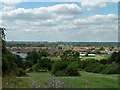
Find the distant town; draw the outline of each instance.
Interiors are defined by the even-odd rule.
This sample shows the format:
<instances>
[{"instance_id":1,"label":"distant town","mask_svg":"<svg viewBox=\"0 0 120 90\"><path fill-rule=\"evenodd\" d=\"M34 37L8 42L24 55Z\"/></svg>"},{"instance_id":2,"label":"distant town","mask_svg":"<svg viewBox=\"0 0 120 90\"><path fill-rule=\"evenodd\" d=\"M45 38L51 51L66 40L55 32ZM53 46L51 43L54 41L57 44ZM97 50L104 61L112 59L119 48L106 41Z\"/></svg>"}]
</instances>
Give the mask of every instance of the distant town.
<instances>
[{"instance_id":1,"label":"distant town","mask_svg":"<svg viewBox=\"0 0 120 90\"><path fill-rule=\"evenodd\" d=\"M49 52L48 55L48 57L60 57L61 53L65 51L66 50L71 50L76 51L80 53L80 57L86 57L84 56L91 57L97 57L102 56L108 54L106 55L110 55L114 52L118 52L118 48L116 43L108 43L108 41L106 46L106 43L87 43L82 46L82 44L78 45L80 44L76 44L69 42L71 43L63 43L65 42L61 43L57 42L56 43L52 43L52 46L50 42L33 42L35 43L27 42L18 42L12 43L14 42L8 42L8 44L6 48L15 54L17 54L24 58L25 58L25 55L26 57L28 52L32 52L34 50L38 51L43 50L45 50ZM115 44L113 47L112 44ZM35 44L34 46L32 45ZM23 45L24 43L24 47ZM28 45L29 43L29 47ZM102 46L100 45L102 44ZM40 45L42 46L39 46Z\"/></svg>"}]
</instances>

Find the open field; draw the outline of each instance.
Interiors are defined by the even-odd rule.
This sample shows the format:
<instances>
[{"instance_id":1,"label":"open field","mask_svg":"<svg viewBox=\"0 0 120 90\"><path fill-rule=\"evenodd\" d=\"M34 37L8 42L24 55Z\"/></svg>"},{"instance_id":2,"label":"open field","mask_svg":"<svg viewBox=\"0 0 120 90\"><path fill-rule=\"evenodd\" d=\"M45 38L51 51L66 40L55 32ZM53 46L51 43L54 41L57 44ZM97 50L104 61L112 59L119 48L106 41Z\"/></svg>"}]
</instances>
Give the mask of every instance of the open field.
<instances>
[{"instance_id":1,"label":"open field","mask_svg":"<svg viewBox=\"0 0 120 90\"><path fill-rule=\"evenodd\" d=\"M67 76L65 77L66 76L62 77L55 77L56 82L57 81L64 80L66 84L70 82L70 80L73 85L73 88L86 88L84 87L91 88L117 88L118 86L118 76L117 74L111 75L98 74L94 73L90 73L82 71L80 71L81 76L75 76L77 77L73 76L72 78L72 75L69 79ZM29 86L31 86L34 79L35 83L35 87L36 85L38 88L39 84L41 88L42 86L43 88L48 86L48 82L52 82L51 81L50 73L48 72L32 72L30 73L26 73L30 76L29 77L19 77L19 79L22 78L22 79L26 79L28 78L28 82Z\"/></svg>"},{"instance_id":2,"label":"open field","mask_svg":"<svg viewBox=\"0 0 120 90\"><path fill-rule=\"evenodd\" d=\"M61 60L61 58L59 57L51 57L49 58L53 61Z\"/></svg>"},{"instance_id":3,"label":"open field","mask_svg":"<svg viewBox=\"0 0 120 90\"><path fill-rule=\"evenodd\" d=\"M107 59L111 56L109 55L103 55L105 56L95 57L82 57L81 60L92 59L100 60L103 59Z\"/></svg>"},{"instance_id":4,"label":"open field","mask_svg":"<svg viewBox=\"0 0 120 90\"><path fill-rule=\"evenodd\" d=\"M101 60L102 59L106 59L110 57L107 55L104 56L102 57L103 56L97 57L82 57L81 60L92 59ZM51 57L49 58L53 61L61 60L61 58L59 57Z\"/></svg>"},{"instance_id":5,"label":"open field","mask_svg":"<svg viewBox=\"0 0 120 90\"><path fill-rule=\"evenodd\" d=\"M100 60L101 59L107 59L104 57L82 57L81 60L92 59Z\"/></svg>"}]
</instances>

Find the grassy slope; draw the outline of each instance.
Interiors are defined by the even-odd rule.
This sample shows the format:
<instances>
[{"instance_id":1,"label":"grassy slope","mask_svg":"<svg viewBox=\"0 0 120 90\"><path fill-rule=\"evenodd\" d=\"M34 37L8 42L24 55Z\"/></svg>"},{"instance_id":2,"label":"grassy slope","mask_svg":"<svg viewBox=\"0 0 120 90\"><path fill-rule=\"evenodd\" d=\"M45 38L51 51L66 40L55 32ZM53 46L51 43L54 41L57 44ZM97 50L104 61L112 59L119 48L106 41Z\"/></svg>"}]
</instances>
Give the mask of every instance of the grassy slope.
<instances>
[{"instance_id":1,"label":"grassy slope","mask_svg":"<svg viewBox=\"0 0 120 90\"><path fill-rule=\"evenodd\" d=\"M96 88L117 88L118 86L118 78L117 76L119 75L108 75L100 74L90 73L82 71L80 72L82 76L74 77L70 77L70 79L69 79L73 84L73 88L84 88L86 86L90 88L93 88L91 87ZM32 81L35 80L35 83L37 87L41 82L42 87L47 85L49 79L50 80L51 80L50 75L50 73L48 72L38 72L40 73L34 72L28 73L29 76L31 76L29 82L31 85L32 83ZM68 81L68 77L56 77L57 82L59 80L65 80L66 82ZM88 81L86 84L86 80Z\"/></svg>"}]
</instances>

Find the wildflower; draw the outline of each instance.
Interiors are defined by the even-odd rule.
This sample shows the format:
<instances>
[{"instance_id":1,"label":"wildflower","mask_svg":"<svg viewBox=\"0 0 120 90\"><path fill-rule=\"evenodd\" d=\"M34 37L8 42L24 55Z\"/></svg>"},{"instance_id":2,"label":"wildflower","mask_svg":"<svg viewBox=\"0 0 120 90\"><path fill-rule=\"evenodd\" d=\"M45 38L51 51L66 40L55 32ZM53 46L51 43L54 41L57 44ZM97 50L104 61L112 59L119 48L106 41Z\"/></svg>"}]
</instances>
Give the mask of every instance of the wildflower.
<instances>
[{"instance_id":1,"label":"wildflower","mask_svg":"<svg viewBox=\"0 0 120 90\"><path fill-rule=\"evenodd\" d=\"M37 88L39 87L34 87Z\"/></svg>"},{"instance_id":2,"label":"wildflower","mask_svg":"<svg viewBox=\"0 0 120 90\"><path fill-rule=\"evenodd\" d=\"M54 88L54 83L53 86Z\"/></svg>"},{"instance_id":3,"label":"wildflower","mask_svg":"<svg viewBox=\"0 0 120 90\"><path fill-rule=\"evenodd\" d=\"M12 85L14 85L13 82Z\"/></svg>"},{"instance_id":4,"label":"wildflower","mask_svg":"<svg viewBox=\"0 0 120 90\"><path fill-rule=\"evenodd\" d=\"M56 85L57 87L57 83L56 81Z\"/></svg>"},{"instance_id":5,"label":"wildflower","mask_svg":"<svg viewBox=\"0 0 120 90\"><path fill-rule=\"evenodd\" d=\"M71 81L70 82L71 84Z\"/></svg>"},{"instance_id":6,"label":"wildflower","mask_svg":"<svg viewBox=\"0 0 120 90\"><path fill-rule=\"evenodd\" d=\"M58 87L59 89L59 86Z\"/></svg>"},{"instance_id":7,"label":"wildflower","mask_svg":"<svg viewBox=\"0 0 120 90\"><path fill-rule=\"evenodd\" d=\"M51 84L53 83L48 83Z\"/></svg>"},{"instance_id":8,"label":"wildflower","mask_svg":"<svg viewBox=\"0 0 120 90\"><path fill-rule=\"evenodd\" d=\"M87 88L87 86L84 87Z\"/></svg>"},{"instance_id":9,"label":"wildflower","mask_svg":"<svg viewBox=\"0 0 120 90\"><path fill-rule=\"evenodd\" d=\"M7 82L6 84L8 84Z\"/></svg>"},{"instance_id":10,"label":"wildflower","mask_svg":"<svg viewBox=\"0 0 120 90\"><path fill-rule=\"evenodd\" d=\"M88 82L86 79L86 84Z\"/></svg>"},{"instance_id":11,"label":"wildflower","mask_svg":"<svg viewBox=\"0 0 120 90\"><path fill-rule=\"evenodd\" d=\"M40 85L39 86L40 88Z\"/></svg>"},{"instance_id":12,"label":"wildflower","mask_svg":"<svg viewBox=\"0 0 120 90\"><path fill-rule=\"evenodd\" d=\"M70 78L70 76L67 77Z\"/></svg>"},{"instance_id":13,"label":"wildflower","mask_svg":"<svg viewBox=\"0 0 120 90\"><path fill-rule=\"evenodd\" d=\"M64 82L61 83L64 84Z\"/></svg>"},{"instance_id":14,"label":"wildflower","mask_svg":"<svg viewBox=\"0 0 120 90\"><path fill-rule=\"evenodd\" d=\"M64 87L66 88L66 84Z\"/></svg>"},{"instance_id":15,"label":"wildflower","mask_svg":"<svg viewBox=\"0 0 120 90\"><path fill-rule=\"evenodd\" d=\"M69 83L68 84L69 86Z\"/></svg>"},{"instance_id":16,"label":"wildflower","mask_svg":"<svg viewBox=\"0 0 120 90\"><path fill-rule=\"evenodd\" d=\"M50 88L50 85L49 86Z\"/></svg>"},{"instance_id":17,"label":"wildflower","mask_svg":"<svg viewBox=\"0 0 120 90\"><path fill-rule=\"evenodd\" d=\"M58 81L59 83L61 82L59 81Z\"/></svg>"},{"instance_id":18,"label":"wildflower","mask_svg":"<svg viewBox=\"0 0 120 90\"><path fill-rule=\"evenodd\" d=\"M33 87L34 84L34 79L32 85Z\"/></svg>"}]
</instances>

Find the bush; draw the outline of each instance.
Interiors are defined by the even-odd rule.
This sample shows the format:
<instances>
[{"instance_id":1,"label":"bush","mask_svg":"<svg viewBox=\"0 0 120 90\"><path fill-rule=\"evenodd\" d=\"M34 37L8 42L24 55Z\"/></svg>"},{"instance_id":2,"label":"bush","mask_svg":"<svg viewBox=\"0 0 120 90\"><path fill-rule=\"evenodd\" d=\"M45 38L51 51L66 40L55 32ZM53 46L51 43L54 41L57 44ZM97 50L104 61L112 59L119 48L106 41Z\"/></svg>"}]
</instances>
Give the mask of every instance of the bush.
<instances>
[{"instance_id":1,"label":"bush","mask_svg":"<svg viewBox=\"0 0 120 90\"><path fill-rule=\"evenodd\" d=\"M18 76L22 76L27 74L26 73L22 68L19 68L18 71L19 71Z\"/></svg>"},{"instance_id":2,"label":"bush","mask_svg":"<svg viewBox=\"0 0 120 90\"><path fill-rule=\"evenodd\" d=\"M100 62L101 63L105 65L105 63L106 65L108 61L105 59L101 59Z\"/></svg>"},{"instance_id":3,"label":"bush","mask_svg":"<svg viewBox=\"0 0 120 90\"><path fill-rule=\"evenodd\" d=\"M119 73L118 68L119 67L117 63L112 63L114 64L110 64L106 65L105 69L100 73L107 74L118 74Z\"/></svg>"},{"instance_id":4,"label":"bush","mask_svg":"<svg viewBox=\"0 0 120 90\"><path fill-rule=\"evenodd\" d=\"M67 75L70 76L79 76L80 75L78 71L78 64L75 62L74 62L69 65L68 66L66 70L67 70Z\"/></svg>"},{"instance_id":5,"label":"bush","mask_svg":"<svg viewBox=\"0 0 120 90\"><path fill-rule=\"evenodd\" d=\"M84 70L88 72L93 72L99 65L99 63L91 63L89 64L88 64Z\"/></svg>"},{"instance_id":6,"label":"bush","mask_svg":"<svg viewBox=\"0 0 120 90\"><path fill-rule=\"evenodd\" d=\"M84 70L86 66L90 64L92 64L100 61L93 59L85 59L87 60L83 60L81 63L82 70L83 68Z\"/></svg>"},{"instance_id":7,"label":"bush","mask_svg":"<svg viewBox=\"0 0 120 90\"><path fill-rule=\"evenodd\" d=\"M93 70L92 72L94 73L98 73L102 71L104 69L104 65L102 64L97 64L97 65Z\"/></svg>"},{"instance_id":8,"label":"bush","mask_svg":"<svg viewBox=\"0 0 120 90\"><path fill-rule=\"evenodd\" d=\"M38 61L39 65L37 65L39 69L47 71L48 69L50 71L51 70L51 66L52 64L51 59L46 58L42 58L44 59L41 59Z\"/></svg>"},{"instance_id":9,"label":"bush","mask_svg":"<svg viewBox=\"0 0 120 90\"><path fill-rule=\"evenodd\" d=\"M66 70L58 70L60 71L56 71L55 76L68 76L68 73L67 75Z\"/></svg>"},{"instance_id":10,"label":"bush","mask_svg":"<svg viewBox=\"0 0 120 90\"><path fill-rule=\"evenodd\" d=\"M57 61L52 65L52 69L51 73L58 76L59 73L61 75L59 76L63 75L62 76L67 73L63 71L66 69L67 65L65 62L61 61ZM61 73L58 72L60 71ZM62 71L64 72L61 72Z\"/></svg>"},{"instance_id":11,"label":"bush","mask_svg":"<svg viewBox=\"0 0 120 90\"><path fill-rule=\"evenodd\" d=\"M26 71L27 73L32 72L35 70L31 67L32 68L28 68Z\"/></svg>"}]
</instances>

